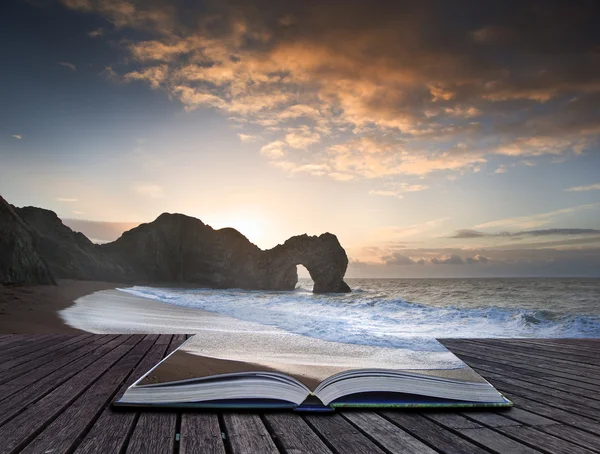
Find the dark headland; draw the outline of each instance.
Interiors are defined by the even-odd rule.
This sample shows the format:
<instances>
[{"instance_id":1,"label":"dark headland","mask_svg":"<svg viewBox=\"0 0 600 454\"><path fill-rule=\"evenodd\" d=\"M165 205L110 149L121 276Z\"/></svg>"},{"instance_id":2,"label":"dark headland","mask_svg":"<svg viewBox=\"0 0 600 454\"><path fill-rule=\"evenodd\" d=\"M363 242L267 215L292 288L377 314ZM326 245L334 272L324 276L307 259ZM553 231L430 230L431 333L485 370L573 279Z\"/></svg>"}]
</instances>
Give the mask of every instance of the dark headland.
<instances>
[{"instance_id":1,"label":"dark headland","mask_svg":"<svg viewBox=\"0 0 600 454\"><path fill-rule=\"evenodd\" d=\"M118 282L133 284L192 285L213 288L237 288L253 290L293 290L298 282L297 264L305 266L314 280L314 293L349 292L350 288L343 280L348 264L348 257L335 235L327 232L319 236L298 235L290 238L282 244L268 250L261 250L235 229L227 228L216 230L198 219L180 214L164 213L152 222L141 225L126 232L114 242L100 245L92 243L86 236L67 227L54 212L36 207L16 208L0 197L0 283L54 284L61 279L93 281Z\"/></svg>"}]
</instances>

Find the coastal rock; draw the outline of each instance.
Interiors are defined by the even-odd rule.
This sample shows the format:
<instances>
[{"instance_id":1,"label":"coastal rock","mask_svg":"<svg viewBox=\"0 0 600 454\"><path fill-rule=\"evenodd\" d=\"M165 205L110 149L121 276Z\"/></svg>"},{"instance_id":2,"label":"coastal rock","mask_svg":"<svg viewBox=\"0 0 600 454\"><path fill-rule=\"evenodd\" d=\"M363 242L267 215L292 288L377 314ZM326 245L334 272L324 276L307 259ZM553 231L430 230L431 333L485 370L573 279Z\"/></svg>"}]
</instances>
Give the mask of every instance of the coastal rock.
<instances>
[{"instance_id":1,"label":"coastal rock","mask_svg":"<svg viewBox=\"0 0 600 454\"><path fill-rule=\"evenodd\" d=\"M349 261L345 252L336 236L330 233L325 233L319 236L298 235L288 239L285 243L265 252L270 265L269 275L274 288L290 290L294 288L297 282L297 276L296 265L300 264L307 268L314 283L313 293L346 293L352 290L343 280Z\"/></svg>"},{"instance_id":2,"label":"coastal rock","mask_svg":"<svg viewBox=\"0 0 600 454\"><path fill-rule=\"evenodd\" d=\"M140 284L191 285L215 288L238 288L254 290L294 290L298 280L296 265L301 264L307 268L315 284L313 291L317 293L351 291L343 279L348 263L347 255L334 234L327 233L317 236L300 235L290 238L283 244L266 251L260 249L239 232L233 228L214 229L195 218L179 214L163 213L155 221L130 229L114 242L100 245L94 244L84 235L65 226L54 212L34 207L14 208L5 203L5 213L0 213L0 222L14 222L13 217L20 222L23 247L13 255L26 262L41 258L46 265L46 278L114 281ZM41 276L22 277L24 281L42 282ZM0 262L4 268L6 261L2 258ZM6 279L0 274L0 283Z\"/></svg>"},{"instance_id":3,"label":"coastal rock","mask_svg":"<svg viewBox=\"0 0 600 454\"><path fill-rule=\"evenodd\" d=\"M82 233L73 231L63 223L53 211L35 207L28 207L18 208L13 209L30 229L33 244L38 253L43 257L54 277L60 279L120 281L125 274L125 270L104 253L99 246L93 243Z\"/></svg>"},{"instance_id":4,"label":"coastal rock","mask_svg":"<svg viewBox=\"0 0 600 454\"><path fill-rule=\"evenodd\" d=\"M195 284L215 288L238 288L260 290L294 290L298 280L296 265L301 264L307 268L315 284L314 293L335 292L349 292L350 288L343 280L348 262L346 254L335 235L327 233L315 238L304 235L293 237L271 250L263 251L235 229L227 228L216 230L195 218L179 214L164 213L151 223L143 224L126 232L115 242L103 245L101 249L127 269L135 270L137 279L154 282Z\"/></svg>"},{"instance_id":5,"label":"coastal rock","mask_svg":"<svg viewBox=\"0 0 600 454\"><path fill-rule=\"evenodd\" d=\"M55 282L45 262L35 249L30 230L13 208L0 195L0 283L20 283L51 284Z\"/></svg>"}]
</instances>

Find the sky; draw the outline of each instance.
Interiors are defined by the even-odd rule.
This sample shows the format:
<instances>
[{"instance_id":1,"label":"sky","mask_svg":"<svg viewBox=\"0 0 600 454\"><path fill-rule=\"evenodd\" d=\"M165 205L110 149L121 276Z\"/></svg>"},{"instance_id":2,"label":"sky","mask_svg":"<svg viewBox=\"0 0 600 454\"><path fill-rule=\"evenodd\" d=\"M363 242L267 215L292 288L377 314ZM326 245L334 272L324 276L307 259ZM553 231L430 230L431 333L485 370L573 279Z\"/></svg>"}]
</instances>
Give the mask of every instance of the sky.
<instances>
[{"instance_id":1,"label":"sky","mask_svg":"<svg viewBox=\"0 0 600 454\"><path fill-rule=\"evenodd\" d=\"M262 0L189 1L173 0L4 0L0 10L0 194L16 206L36 205L55 211L65 223L99 243L114 240L123 231L168 211L192 215L216 228L234 226L261 248L270 248L297 234L335 233L350 257L348 277L600 276L600 30L597 26L600 3L591 1L378 1L288 0L282 3Z\"/></svg>"}]
</instances>

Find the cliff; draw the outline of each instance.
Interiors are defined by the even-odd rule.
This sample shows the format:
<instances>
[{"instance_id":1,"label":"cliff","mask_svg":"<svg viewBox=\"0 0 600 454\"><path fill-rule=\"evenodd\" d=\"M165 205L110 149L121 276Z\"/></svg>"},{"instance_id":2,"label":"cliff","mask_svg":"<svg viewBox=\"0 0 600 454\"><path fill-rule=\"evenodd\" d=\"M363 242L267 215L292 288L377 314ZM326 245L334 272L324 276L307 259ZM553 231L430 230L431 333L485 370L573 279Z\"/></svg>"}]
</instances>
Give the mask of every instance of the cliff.
<instances>
[{"instance_id":1,"label":"cliff","mask_svg":"<svg viewBox=\"0 0 600 454\"><path fill-rule=\"evenodd\" d=\"M301 264L307 268L315 284L313 291L317 293L351 291L343 279L348 263L347 255L334 234L327 233L319 236L298 235L269 250L263 251L235 229L227 228L216 230L195 218L179 214L164 213L154 221L129 230L113 243L95 245L81 233L75 232L65 225L52 211L31 207L13 209L7 205L24 230L19 234L20 244L28 244L30 249L21 249L8 259L0 258L2 265L25 260L43 259L53 276L60 278L91 280L106 280L152 284L186 284L218 288L238 288L260 290L294 290L298 279L296 265ZM0 213L0 223L11 218L6 214ZM31 283L41 279L32 277Z\"/></svg>"},{"instance_id":2,"label":"cliff","mask_svg":"<svg viewBox=\"0 0 600 454\"><path fill-rule=\"evenodd\" d=\"M45 262L35 248L31 237L31 233L28 227L9 204L0 195L0 283L25 283L48 284L54 283L54 279Z\"/></svg>"}]
</instances>

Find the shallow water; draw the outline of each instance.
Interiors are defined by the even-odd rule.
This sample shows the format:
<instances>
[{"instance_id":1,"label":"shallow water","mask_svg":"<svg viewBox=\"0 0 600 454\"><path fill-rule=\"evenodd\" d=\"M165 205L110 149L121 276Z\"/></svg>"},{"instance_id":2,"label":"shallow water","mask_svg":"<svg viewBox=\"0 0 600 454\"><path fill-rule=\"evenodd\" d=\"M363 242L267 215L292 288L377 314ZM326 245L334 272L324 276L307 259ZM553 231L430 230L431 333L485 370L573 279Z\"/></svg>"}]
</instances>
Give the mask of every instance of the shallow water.
<instances>
[{"instance_id":1,"label":"shallow water","mask_svg":"<svg viewBox=\"0 0 600 454\"><path fill-rule=\"evenodd\" d=\"M122 290L132 294L187 308L197 308L231 316L239 319L273 326L289 332L332 341L369 345L418 348L420 344L414 337L600 337L600 280L596 279L349 279L348 283L355 290L351 294L315 295L311 293L312 281L303 278L294 292L268 292L260 291L135 287Z\"/></svg>"}]
</instances>

